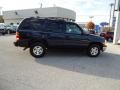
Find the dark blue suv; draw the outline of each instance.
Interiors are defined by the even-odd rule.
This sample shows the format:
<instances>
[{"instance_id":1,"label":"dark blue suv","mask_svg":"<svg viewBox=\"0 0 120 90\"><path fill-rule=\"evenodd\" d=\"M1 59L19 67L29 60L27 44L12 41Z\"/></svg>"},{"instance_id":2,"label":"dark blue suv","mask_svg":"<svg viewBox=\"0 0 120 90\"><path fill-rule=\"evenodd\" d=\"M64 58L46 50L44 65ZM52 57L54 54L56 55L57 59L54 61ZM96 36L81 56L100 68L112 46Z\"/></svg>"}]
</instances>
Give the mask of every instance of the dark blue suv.
<instances>
[{"instance_id":1,"label":"dark blue suv","mask_svg":"<svg viewBox=\"0 0 120 90\"><path fill-rule=\"evenodd\" d=\"M16 42L14 42L14 45L17 46L21 47L25 47L25 49L30 48L30 54L35 57L37 58L41 57L45 55L47 48L49 51L49 48L54 47L61 47L73 49L74 48L84 48L86 51L88 56L93 57L95 57L99 55L101 51L103 51L106 49L105 40L104 38L97 36L86 33L82 28L75 23L71 22L67 22L62 20L42 19L38 18L27 18L23 20L19 26L16 33Z\"/></svg>"}]
</instances>

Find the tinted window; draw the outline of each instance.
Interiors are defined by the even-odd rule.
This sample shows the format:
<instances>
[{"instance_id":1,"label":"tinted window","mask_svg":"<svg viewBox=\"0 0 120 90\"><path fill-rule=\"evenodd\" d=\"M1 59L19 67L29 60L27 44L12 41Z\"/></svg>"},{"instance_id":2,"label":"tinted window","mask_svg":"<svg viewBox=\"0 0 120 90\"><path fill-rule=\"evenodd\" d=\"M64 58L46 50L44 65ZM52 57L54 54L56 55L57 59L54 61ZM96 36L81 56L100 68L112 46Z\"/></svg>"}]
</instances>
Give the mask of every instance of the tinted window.
<instances>
[{"instance_id":1,"label":"tinted window","mask_svg":"<svg viewBox=\"0 0 120 90\"><path fill-rule=\"evenodd\" d=\"M23 21L20 25L18 29L23 30L32 30L32 29L31 25L30 20L25 19L24 21L23 19Z\"/></svg>"},{"instance_id":2,"label":"tinted window","mask_svg":"<svg viewBox=\"0 0 120 90\"><path fill-rule=\"evenodd\" d=\"M45 27L45 21L43 20L36 19L38 20L32 20L32 26L34 29L35 30L40 31L44 31Z\"/></svg>"},{"instance_id":3,"label":"tinted window","mask_svg":"<svg viewBox=\"0 0 120 90\"><path fill-rule=\"evenodd\" d=\"M66 27L66 33L72 33L77 34L81 34L81 31L79 27L75 24L67 24Z\"/></svg>"},{"instance_id":4,"label":"tinted window","mask_svg":"<svg viewBox=\"0 0 120 90\"><path fill-rule=\"evenodd\" d=\"M46 31L49 32L62 32L64 28L63 23L59 22L51 21L49 21L45 23L46 27Z\"/></svg>"}]
</instances>

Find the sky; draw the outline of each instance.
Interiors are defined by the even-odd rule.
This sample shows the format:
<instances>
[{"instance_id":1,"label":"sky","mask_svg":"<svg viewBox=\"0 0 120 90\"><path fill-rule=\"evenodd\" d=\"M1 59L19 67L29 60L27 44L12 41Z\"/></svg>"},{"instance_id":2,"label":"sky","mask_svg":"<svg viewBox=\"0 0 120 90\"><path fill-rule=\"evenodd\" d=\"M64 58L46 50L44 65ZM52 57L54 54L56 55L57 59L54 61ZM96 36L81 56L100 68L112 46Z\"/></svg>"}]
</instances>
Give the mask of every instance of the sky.
<instances>
[{"instance_id":1,"label":"sky","mask_svg":"<svg viewBox=\"0 0 120 90\"><path fill-rule=\"evenodd\" d=\"M3 11L5 10L9 10L24 9L35 8L39 8L41 3L42 3L43 7L51 7L56 6L65 8L70 9L75 11L77 16L76 17L76 21L79 22L87 22L91 20L89 17L91 16L95 16L94 17L92 20L95 24L99 24L100 22L104 22L104 21L108 22L109 21L110 7L110 3L112 3L115 1L113 0L0 0L0 8L1 6Z\"/></svg>"}]
</instances>

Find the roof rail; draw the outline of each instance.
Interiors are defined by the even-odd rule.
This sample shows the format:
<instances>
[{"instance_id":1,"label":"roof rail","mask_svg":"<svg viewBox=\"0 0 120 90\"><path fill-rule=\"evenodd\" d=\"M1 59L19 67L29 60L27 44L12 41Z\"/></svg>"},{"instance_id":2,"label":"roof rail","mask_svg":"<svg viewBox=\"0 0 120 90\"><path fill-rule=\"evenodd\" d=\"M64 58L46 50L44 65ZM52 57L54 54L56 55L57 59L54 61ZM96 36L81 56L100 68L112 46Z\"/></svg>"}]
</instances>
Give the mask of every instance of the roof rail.
<instances>
[{"instance_id":1,"label":"roof rail","mask_svg":"<svg viewBox=\"0 0 120 90\"><path fill-rule=\"evenodd\" d=\"M35 19L35 18L38 19L45 19L52 20L65 21L74 22L74 20L66 18L58 17L29 17Z\"/></svg>"}]
</instances>

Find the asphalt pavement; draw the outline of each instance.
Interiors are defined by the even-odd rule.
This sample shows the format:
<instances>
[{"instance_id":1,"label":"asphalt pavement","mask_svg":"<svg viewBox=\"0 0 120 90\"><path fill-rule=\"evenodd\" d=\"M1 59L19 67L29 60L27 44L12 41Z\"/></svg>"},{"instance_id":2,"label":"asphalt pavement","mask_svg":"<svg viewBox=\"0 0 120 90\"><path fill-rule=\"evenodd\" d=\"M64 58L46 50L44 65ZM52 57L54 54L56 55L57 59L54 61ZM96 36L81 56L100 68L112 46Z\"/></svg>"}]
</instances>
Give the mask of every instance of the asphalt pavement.
<instances>
[{"instance_id":1,"label":"asphalt pavement","mask_svg":"<svg viewBox=\"0 0 120 90\"><path fill-rule=\"evenodd\" d=\"M107 50L98 57L96 58L91 58L87 56L79 50L75 51L67 50L69 51L57 50L50 50L45 57L37 59L33 58L29 53L29 50L23 51L22 48L16 47L12 44L15 40L15 35L6 35L4 36L0 36L0 90L120 90L120 45L114 45L111 43L106 44L108 45Z\"/></svg>"}]
</instances>

